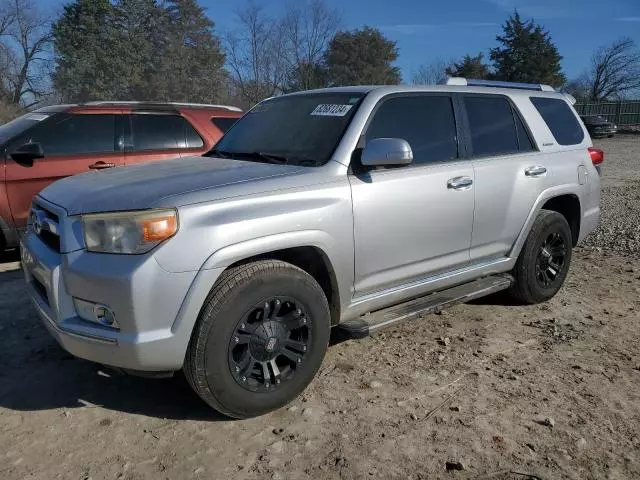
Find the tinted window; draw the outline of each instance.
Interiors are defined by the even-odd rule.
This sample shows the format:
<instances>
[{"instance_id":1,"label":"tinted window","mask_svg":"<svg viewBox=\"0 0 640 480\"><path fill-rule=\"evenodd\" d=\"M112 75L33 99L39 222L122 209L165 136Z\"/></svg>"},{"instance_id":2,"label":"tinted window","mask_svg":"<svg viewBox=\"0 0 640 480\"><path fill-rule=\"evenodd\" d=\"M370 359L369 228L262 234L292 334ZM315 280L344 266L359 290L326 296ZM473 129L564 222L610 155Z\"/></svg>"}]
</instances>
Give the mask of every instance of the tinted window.
<instances>
[{"instance_id":1,"label":"tinted window","mask_svg":"<svg viewBox=\"0 0 640 480\"><path fill-rule=\"evenodd\" d=\"M375 113L366 133L366 140L378 138L402 138L410 144L416 164L445 161L457 158L458 154L455 123L451 98L447 96L424 96L395 97L384 101Z\"/></svg>"},{"instance_id":2,"label":"tinted window","mask_svg":"<svg viewBox=\"0 0 640 480\"><path fill-rule=\"evenodd\" d=\"M187 148L201 148L204 144L203 140L198 133L188 121L184 120L185 133Z\"/></svg>"},{"instance_id":3,"label":"tinted window","mask_svg":"<svg viewBox=\"0 0 640 480\"><path fill-rule=\"evenodd\" d=\"M224 133L228 130L236 123L238 119L236 118L230 118L219 117L215 118L212 118L212 123L219 129Z\"/></svg>"},{"instance_id":4,"label":"tinted window","mask_svg":"<svg viewBox=\"0 0 640 480\"><path fill-rule=\"evenodd\" d=\"M526 129L520 116L515 112L513 112L516 123L518 142L520 151L531 151L536 149Z\"/></svg>"},{"instance_id":5,"label":"tinted window","mask_svg":"<svg viewBox=\"0 0 640 480\"><path fill-rule=\"evenodd\" d=\"M153 150L162 150L182 148L187 148L191 146L187 144L187 129L191 130L188 136L202 147L202 139L198 141L195 139L194 134L199 138L197 134L183 117L175 115L145 114L130 115L132 128L133 148L136 151Z\"/></svg>"},{"instance_id":6,"label":"tinted window","mask_svg":"<svg viewBox=\"0 0 640 480\"><path fill-rule=\"evenodd\" d=\"M240 119L217 144L214 154L229 155L235 158L248 159L239 153L259 152L286 157L286 162L311 166L324 164L330 159L351 119L356 112L363 94L359 93L330 93L305 93L278 97L263 101Z\"/></svg>"},{"instance_id":7,"label":"tinted window","mask_svg":"<svg viewBox=\"0 0 640 480\"><path fill-rule=\"evenodd\" d=\"M0 126L0 144L1 144L14 137L20 134L29 128L35 126L40 122L49 118L51 114L33 112L14 119L11 121Z\"/></svg>"},{"instance_id":8,"label":"tinted window","mask_svg":"<svg viewBox=\"0 0 640 480\"><path fill-rule=\"evenodd\" d=\"M476 156L495 155L517 152L519 148L513 113L509 101L504 97L485 95L487 96L465 96L464 101L468 117L472 146L472 154Z\"/></svg>"},{"instance_id":9,"label":"tinted window","mask_svg":"<svg viewBox=\"0 0 640 480\"><path fill-rule=\"evenodd\" d=\"M64 115L54 118L52 122L46 122L31 130L17 142L16 146L29 142L37 142L41 144L46 157L53 155L64 155L114 152L115 120L115 115L109 114L77 114L73 115Z\"/></svg>"},{"instance_id":10,"label":"tinted window","mask_svg":"<svg viewBox=\"0 0 640 480\"><path fill-rule=\"evenodd\" d=\"M580 144L584 138L584 133L571 108L564 100L552 98L535 97L531 97L531 101L541 115L551 131L556 141L561 145L573 145Z\"/></svg>"}]
</instances>

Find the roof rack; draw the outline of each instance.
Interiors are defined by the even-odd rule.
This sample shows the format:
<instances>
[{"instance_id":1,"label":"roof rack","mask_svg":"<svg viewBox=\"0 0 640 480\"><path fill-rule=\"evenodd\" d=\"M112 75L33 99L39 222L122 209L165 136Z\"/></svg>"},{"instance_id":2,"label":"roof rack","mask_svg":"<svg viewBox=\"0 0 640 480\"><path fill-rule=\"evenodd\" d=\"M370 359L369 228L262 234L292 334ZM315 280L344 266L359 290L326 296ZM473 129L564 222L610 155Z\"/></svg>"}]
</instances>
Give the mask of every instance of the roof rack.
<instances>
[{"instance_id":1,"label":"roof rack","mask_svg":"<svg viewBox=\"0 0 640 480\"><path fill-rule=\"evenodd\" d=\"M554 88L548 85L500 81L473 79L468 79L461 77L449 77L446 82L446 85L471 86L476 86L500 88L506 88L526 90L533 90L540 91L555 92Z\"/></svg>"},{"instance_id":2,"label":"roof rack","mask_svg":"<svg viewBox=\"0 0 640 480\"><path fill-rule=\"evenodd\" d=\"M211 104L192 103L180 102L164 102L142 101L92 101L81 104L84 105L94 106L105 105L158 105L194 107L201 107L225 109L226 110L238 112L243 112L240 108L234 106Z\"/></svg>"}]
</instances>

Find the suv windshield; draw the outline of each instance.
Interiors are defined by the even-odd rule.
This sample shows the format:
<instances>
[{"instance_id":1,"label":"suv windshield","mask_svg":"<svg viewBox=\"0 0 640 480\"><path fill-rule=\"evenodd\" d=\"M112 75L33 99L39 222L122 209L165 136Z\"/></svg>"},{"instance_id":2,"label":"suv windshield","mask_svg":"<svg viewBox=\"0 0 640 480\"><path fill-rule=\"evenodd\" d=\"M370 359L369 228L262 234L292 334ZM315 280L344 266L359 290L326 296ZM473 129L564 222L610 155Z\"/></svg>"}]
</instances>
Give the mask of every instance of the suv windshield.
<instances>
[{"instance_id":1,"label":"suv windshield","mask_svg":"<svg viewBox=\"0 0 640 480\"><path fill-rule=\"evenodd\" d=\"M317 166L325 163L329 160L363 97L363 93L315 93L278 97L261 102L234 125L216 145L209 155L236 158L244 160Z\"/></svg>"},{"instance_id":2,"label":"suv windshield","mask_svg":"<svg viewBox=\"0 0 640 480\"><path fill-rule=\"evenodd\" d=\"M27 129L43 120L47 119L52 114L42 113L29 113L0 126L0 144L4 143Z\"/></svg>"}]
</instances>

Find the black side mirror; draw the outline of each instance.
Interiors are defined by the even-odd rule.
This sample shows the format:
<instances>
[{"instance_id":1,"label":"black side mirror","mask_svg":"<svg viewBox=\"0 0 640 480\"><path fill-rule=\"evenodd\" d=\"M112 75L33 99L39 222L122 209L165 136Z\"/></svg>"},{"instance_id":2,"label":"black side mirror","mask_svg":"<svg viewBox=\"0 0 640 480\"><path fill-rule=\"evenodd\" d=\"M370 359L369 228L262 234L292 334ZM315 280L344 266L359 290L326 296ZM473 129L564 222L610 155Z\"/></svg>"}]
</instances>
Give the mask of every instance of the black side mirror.
<instances>
[{"instance_id":1,"label":"black side mirror","mask_svg":"<svg viewBox=\"0 0 640 480\"><path fill-rule=\"evenodd\" d=\"M11 158L17 162L25 166L33 166L34 160L40 158L44 158L44 152L40 143L33 142L31 143L27 143L19 147L10 154Z\"/></svg>"}]
</instances>

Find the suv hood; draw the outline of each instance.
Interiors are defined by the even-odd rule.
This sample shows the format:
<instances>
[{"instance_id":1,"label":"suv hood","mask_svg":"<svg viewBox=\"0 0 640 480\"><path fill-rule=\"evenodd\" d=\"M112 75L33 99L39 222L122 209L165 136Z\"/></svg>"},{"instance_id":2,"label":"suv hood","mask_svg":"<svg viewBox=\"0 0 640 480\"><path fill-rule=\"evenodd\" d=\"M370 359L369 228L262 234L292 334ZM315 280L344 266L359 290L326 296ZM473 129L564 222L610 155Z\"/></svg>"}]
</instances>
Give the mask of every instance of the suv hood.
<instances>
[{"instance_id":1,"label":"suv hood","mask_svg":"<svg viewBox=\"0 0 640 480\"><path fill-rule=\"evenodd\" d=\"M71 215L100 212L143 209L155 206L164 199L189 192L243 183L249 184L262 179L291 175L304 167L288 165L282 165L199 156L160 161L93 172L89 172L60 180L45 188L39 195L43 198L64 208ZM212 195L211 200L224 197L224 193L220 196ZM245 193L254 193L254 188L247 188Z\"/></svg>"}]
</instances>

